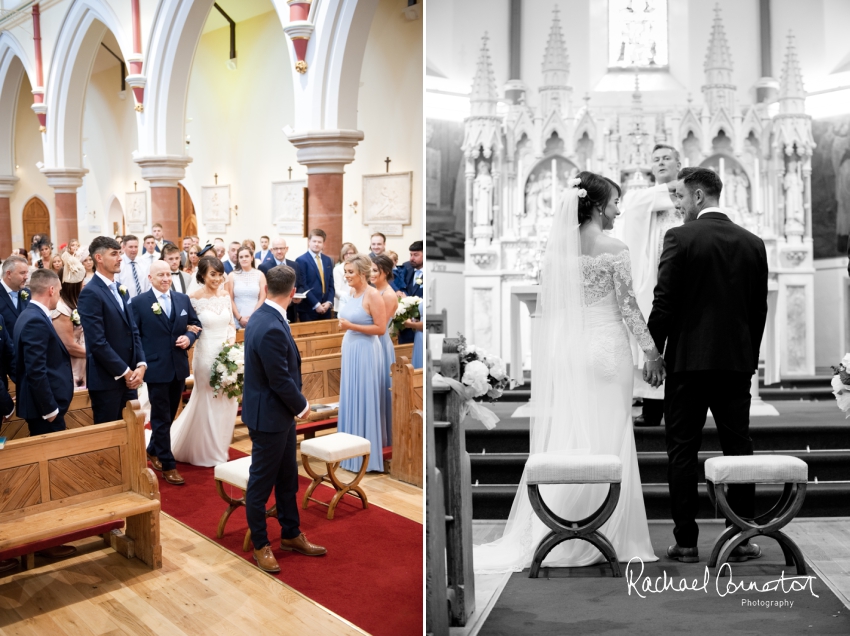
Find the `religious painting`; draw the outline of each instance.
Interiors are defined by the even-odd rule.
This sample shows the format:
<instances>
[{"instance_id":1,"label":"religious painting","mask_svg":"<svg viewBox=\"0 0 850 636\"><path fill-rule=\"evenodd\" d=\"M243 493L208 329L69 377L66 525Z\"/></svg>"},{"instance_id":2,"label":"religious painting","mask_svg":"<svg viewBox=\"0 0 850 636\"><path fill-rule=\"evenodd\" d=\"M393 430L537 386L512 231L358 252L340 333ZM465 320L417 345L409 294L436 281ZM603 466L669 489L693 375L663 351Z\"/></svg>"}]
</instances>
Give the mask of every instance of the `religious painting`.
<instances>
[{"instance_id":1,"label":"religious painting","mask_svg":"<svg viewBox=\"0 0 850 636\"><path fill-rule=\"evenodd\" d=\"M129 232L144 232L147 221L147 205L146 190L141 191L127 192L125 198L125 216L127 224L127 228Z\"/></svg>"},{"instance_id":2,"label":"religious painting","mask_svg":"<svg viewBox=\"0 0 850 636\"><path fill-rule=\"evenodd\" d=\"M812 158L811 189L813 246L815 259L832 258L846 255L848 251L848 237L850 237L850 115L812 121L812 133L816 145Z\"/></svg>"},{"instance_id":3,"label":"religious painting","mask_svg":"<svg viewBox=\"0 0 850 636\"><path fill-rule=\"evenodd\" d=\"M402 235L402 226L411 224L412 186L413 172L391 173L367 175L363 175L363 215L364 223L369 226L372 231L379 231L389 235L398 236Z\"/></svg>"},{"instance_id":4,"label":"religious painting","mask_svg":"<svg viewBox=\"0 0 850 636\"><path fill-rule=\"evenodd\" d=\"M307 180L297 180L295 181L281 181L272 183L272 220L280 234L286 234L303 236L304 228Z\"/></svg>"},{"instance_id":5,"label":"religious painting","mask_svg":"<svg viewBox=\"0 0 850 636\"><path fill-rule=\"evenodd\" d=\"M609 67L626 69L645 68L663 68L668 66L668 21L667 0L608 0Z\"/></svg>"},{"instance_id":6,"label":"religious painting","mask_svg":"<svg viewBox=\"0 0 850 636\"><path fill-rule=\"evenodd\" d=\"M221 234L226 233L226 226L230 224L230 185L218 185L214 186L202 186L202 205L203 221L206 233Z\"/></svg>"}]
</instances>

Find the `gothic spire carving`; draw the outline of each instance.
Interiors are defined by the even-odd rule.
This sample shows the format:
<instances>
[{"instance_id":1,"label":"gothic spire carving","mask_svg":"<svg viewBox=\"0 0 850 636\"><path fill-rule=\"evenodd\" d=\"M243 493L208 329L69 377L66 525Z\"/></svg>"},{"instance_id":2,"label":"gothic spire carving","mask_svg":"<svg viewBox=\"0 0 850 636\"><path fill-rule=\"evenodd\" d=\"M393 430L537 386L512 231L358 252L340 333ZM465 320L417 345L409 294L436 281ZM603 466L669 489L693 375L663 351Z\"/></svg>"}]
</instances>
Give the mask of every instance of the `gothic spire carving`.
<instances>
[{"instance_id":1,"label":"gothic spire carving","mask_svg":"<svg viewBox=\"0 0 850 636\"><path fill-rule=\"evenodd\" d=\"M790 30L787 37L788 42L781 76L780 91L780 112L784 114L805 114L805 99L806 95L803 84L802 76L796 50L794 35Z\"/></svg>"},{"instance_id":2,"label":"gothic spire carving","mask_svg":"<svg viewBox=\"0 0 850 636\"><path fill-rule=\"evenodd\" d=\"M564 117L570 116L571 105L570 101L572 88L568 85L569 77L569 58L561 26L559 10L556 4L553 13L553 17L542 66L543 74L543 85L539 90L541 98L541 110L544 118L557 109Z\"/></svg>"},{"instance_id":3,"label":"gothic spire carving","mask_svg":"<svg viewBox=\"0 0 850 636\"><path fill-rule=\"evenodd\" d=\"M486 31L482 39L482 44L475 74L470 98L472 115L495 115L498 97L495 78L491 62L488 46L488 35Z\"/></svg>"},{"instance_id":4,"label":"gothic spire carving","mask_svg":"<svg viewBox=\"0 0 850 636\"><path fill-rule=\"evenodd\" d=\"M722 21L720 15L720 8L718 3L715 7L715 15L704 65L706 77L706 83L702 88L706 105L712 115L720 109L724 108L731 113L734 107L734 103L736 87L732 82L732 60Z\"/></svg>"}]
</instances>

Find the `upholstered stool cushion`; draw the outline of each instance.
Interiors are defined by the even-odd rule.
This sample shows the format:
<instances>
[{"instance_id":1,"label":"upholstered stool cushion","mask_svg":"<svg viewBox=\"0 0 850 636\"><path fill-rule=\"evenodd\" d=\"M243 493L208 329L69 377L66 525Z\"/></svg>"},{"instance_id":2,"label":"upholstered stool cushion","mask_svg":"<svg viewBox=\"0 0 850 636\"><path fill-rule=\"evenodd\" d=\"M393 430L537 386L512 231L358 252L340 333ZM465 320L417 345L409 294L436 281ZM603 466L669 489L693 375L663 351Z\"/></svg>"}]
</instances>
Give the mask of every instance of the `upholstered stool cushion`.
<instances>
[{"instance_id":1,"label":"upholstered stool cushion","mask_svg":"<svg viewBox=\"0 0 850 636\"><path fill-rule=\"evenodd\" d=\"M333 434L302 441L300 447L301 453L317 460L332 463L355 457L363 456L371 452L371 445L368 439L358 436L345 433L335 433Z\"/></svg>"},{"instance_id":2,"label":"upholstered stool cushion","mask_svg":"<svg viewBox=\"0 0 850 636\"><path fill-rule=\"evenodd\" d=\"M805 462L793 456L781 455L755 455L751 456L726 456L709 458L705 463L705 471L706 479L716 484L731 483L806 483L808 479L808 468Z\"/></svg>"},{"instance_id":3,"label":"upholstered stool cushion","mask_svg":"<svg viewBox=\"0 0 850 636\"><path fill-rule=\"evenodd\" d=\"M622 465L619 457L612 455L575 455L555 453L539 453L530 456L526 464L526 476L528 484L606 483L620 483L622 474Z\"/></svg>"},{"instance_id":4,"label":"upholstered stool cushion","mask_svg":"<svg viewBox=\"0 0 850 636\"><path fill-rule=\"evenodd\" d=\"M252 457L248 456L242 458L217 465L214 470L214 475L215 479L232 485L243 490L247 489L248 480Z\"/></svg>"}]
</instances>

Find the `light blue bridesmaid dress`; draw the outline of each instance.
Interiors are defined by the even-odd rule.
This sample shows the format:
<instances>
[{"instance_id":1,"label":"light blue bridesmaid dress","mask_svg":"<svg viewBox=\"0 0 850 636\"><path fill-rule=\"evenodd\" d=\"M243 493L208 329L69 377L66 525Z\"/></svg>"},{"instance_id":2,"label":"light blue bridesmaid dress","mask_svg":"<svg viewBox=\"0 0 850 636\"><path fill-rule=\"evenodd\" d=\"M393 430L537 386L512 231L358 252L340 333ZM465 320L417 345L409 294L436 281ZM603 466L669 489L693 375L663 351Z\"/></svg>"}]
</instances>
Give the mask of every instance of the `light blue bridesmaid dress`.
<instances>
[{"instance_id":1,"label":"light blue bridesmaid dress","mask_svg":"<svg viewBox=\"0 0 850 636\"><path fill-rule=\"evenodd\" d=\"M392 398L391 375L391 368L396 360L394 346L390 332L390 326L392 322L392 316L388 319L387 330L380 338L381 345L384 357L385 396L384 407L384 417L385 427L383 433L384 446L392 446Z\"/></svg>"},{"instance_id":2,"label":"light blue bridesmaid dress","mask_svg":"<svg viewBox=\"0 0 850 636\"><path fill-rule=\"evenodd\" d=\"M414 333L414 339L413 356L412 364L414 369L418 369L423 368L424 340L424 332L415 330ZM424 320L424 302L419 303L420 320Z\"/></svg>"},{"instance_id":3,"label":"light blue bridesmaid dress","mask_svg":"<svg viewBox=\"0 0 850 636\"><path fill-rule=\"evenodd\" d=\"M344 335L341 354L340 400L337 431L367 438L372 445L367 471L383 471L384 420L386 385L384 354L379 337L349 330ZM357 298L351 297L340 310L339 317L358 325L374 325L372 318L362 306L364 294ZM360 471L361 457L343 461L341 465L344 469L355 472Z\"/></svg>"}]
</instances>

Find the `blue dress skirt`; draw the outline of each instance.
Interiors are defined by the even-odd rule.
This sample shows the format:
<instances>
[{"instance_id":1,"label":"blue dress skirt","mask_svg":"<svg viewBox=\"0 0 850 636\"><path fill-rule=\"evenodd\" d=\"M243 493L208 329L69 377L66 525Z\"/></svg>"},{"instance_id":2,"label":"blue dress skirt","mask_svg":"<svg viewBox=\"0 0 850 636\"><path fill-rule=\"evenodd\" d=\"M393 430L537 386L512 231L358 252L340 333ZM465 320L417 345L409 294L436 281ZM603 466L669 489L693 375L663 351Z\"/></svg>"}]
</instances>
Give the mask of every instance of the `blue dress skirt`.
<instances>
[{"instance_id":1,"label":"blue dress skirt","mask_svg":"<svg viewBox=\"0 0 850 636\"><path fill-rule=\"evenodd\" d=\"M384 357L384 373L386 389L384 393L384 427L383 440L384 446L392 446L392 400L391 369L396 360L394 346L392 339L389 333L389 324L388 322L387 331L384 335L380 337L380 341Z\"/></svg>"},{"instance_id":2,"label":"blue dress skirt","mask_svg":"<svg viewBox=\"0 0 850 636\"><path fill-rule=\"evenodd\" d=\"M413 357L412 364L414 369L418 369L423 368L424 346L424 331L414 331L414 338ZM419 303L420 320L424 320L424 306L423 301Z\"/></svg>"}]
</instances>

